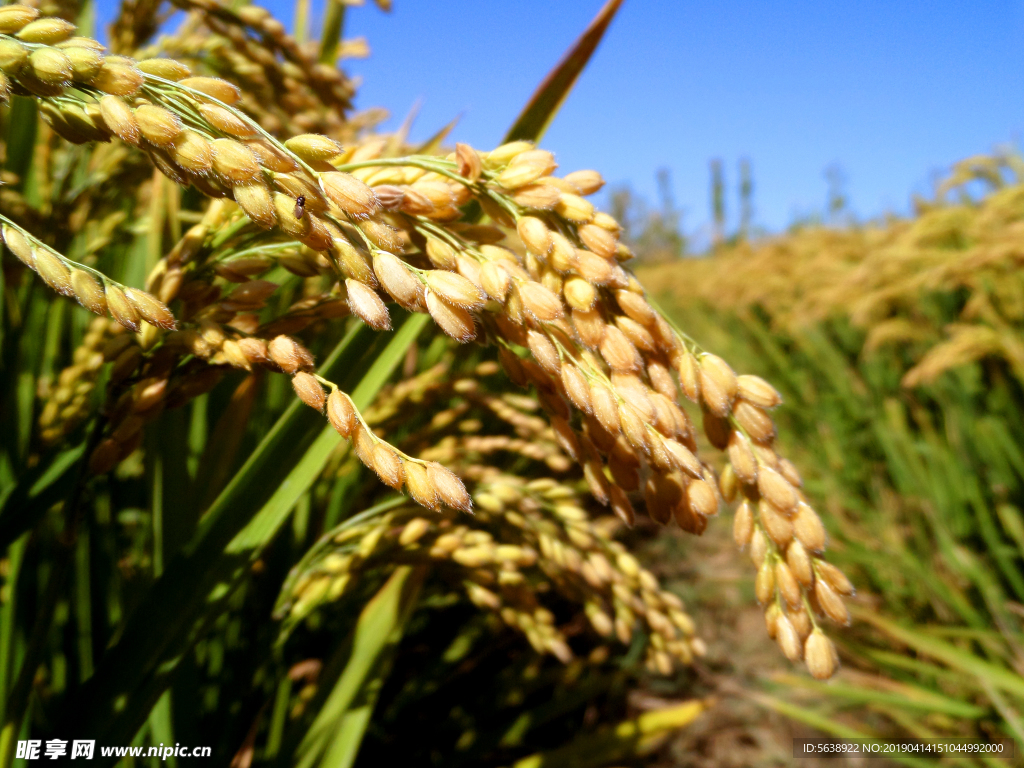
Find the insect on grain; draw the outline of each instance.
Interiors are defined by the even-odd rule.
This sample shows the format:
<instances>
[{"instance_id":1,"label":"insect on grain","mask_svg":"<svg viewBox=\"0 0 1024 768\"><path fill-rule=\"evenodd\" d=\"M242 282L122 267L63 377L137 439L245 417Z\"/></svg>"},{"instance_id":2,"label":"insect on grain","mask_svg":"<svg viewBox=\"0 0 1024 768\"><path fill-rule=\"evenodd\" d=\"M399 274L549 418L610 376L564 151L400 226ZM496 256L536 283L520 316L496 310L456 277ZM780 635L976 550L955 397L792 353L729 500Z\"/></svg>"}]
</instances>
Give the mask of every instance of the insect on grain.
<instances>
[{"instance_id":1,"label":"insect on grain","mask_svg":"<svg viewBox=\"0 0 1024 768\"><path fill-rule=\"evenodd\" d=\"M304 195L299 195L297 199L294 211L294 215L296 219L301 219L304 215L305 211L304 207L305 205L306 199Z\"/></svg>"}]
</instances>

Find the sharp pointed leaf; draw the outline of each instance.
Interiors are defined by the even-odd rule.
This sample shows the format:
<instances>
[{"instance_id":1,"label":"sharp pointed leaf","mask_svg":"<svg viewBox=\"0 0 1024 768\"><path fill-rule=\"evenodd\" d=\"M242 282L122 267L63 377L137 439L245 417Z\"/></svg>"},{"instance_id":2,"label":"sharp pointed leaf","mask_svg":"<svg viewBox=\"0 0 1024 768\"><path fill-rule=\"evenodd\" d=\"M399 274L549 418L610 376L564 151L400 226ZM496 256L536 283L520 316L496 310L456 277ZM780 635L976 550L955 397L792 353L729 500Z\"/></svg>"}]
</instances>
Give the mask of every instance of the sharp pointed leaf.
<instances>
[{"instance_id":1,"label":"sharp pointed leaf","mask_svg":"<svg viewBox=\"0 0 1024 768\"><path fill-rule=\"evenodd\" d=\"M439 130L432 136L415 150L415 154L431 154L436 152L461 119L462 115L460 114Z\"/></svg>"},{"instance_id":2,"label":"sharp pointed leaf","mask_svg":"<svg viewBox=\"0 0 1024 768\"><path fill-rule=\"evenodd\" d=\"M426 570L400 566L362 611L350 640L351 651L348 655L342 672L300 745L295 765L299 768L310 768L315 765L349 768L354 760L367 725L380 684L386 675L392 653L400 640L405 624L415 605Z\"/></svg>"},{"instance_id":3,"label":"sharp pointed leaf","mask_svg":"<svg viewBox=\"0 0 1024 768\"><path fill-rule=\"evenodd\" d=\"M612 20L622 4L622 0L608 0L588 27L569 49L563 58L545 78L506 135L504 141L525 140L536 141L540 139L568 95L599 44Z\"/></svg>"}]
</instances>

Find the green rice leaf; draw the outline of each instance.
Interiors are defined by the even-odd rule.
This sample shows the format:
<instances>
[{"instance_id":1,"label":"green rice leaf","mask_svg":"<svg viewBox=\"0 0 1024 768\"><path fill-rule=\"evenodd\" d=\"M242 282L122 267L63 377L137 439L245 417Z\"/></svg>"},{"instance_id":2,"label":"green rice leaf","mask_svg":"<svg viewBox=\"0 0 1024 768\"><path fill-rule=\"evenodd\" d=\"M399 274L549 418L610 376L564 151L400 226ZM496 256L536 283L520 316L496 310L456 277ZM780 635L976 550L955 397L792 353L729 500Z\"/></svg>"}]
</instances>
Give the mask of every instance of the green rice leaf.
<instances>
[{"instance_id":1,"label":"green rice leaf","mask_svg":"<svg viewBox=\"0 0 1024 768\"><path fill-rule=\"evenodd\" d=\"M536 141L541 138L598 46L623 1L621 0L608 0L583 33L568 50L561 61L549 72L505 136L504 141L527 140Z\"/></svg>"},{"instance_id":2,"label":"green rice leaf","mask_svg":"<svg viewBox=\"0 0 1024 768\"><path fill-rule=\"evenodd\" d=\"M427 570L401 565L363 609L347 644L350 648L343 671L299 746L295 762L296 768L311 768L315 765L333 768L350 768L354 761L373 710L377 695L390 666L390 660L401 638L404 626L416 603Z\"/></svg>"},{"instance_id":3,"label":"green rice leaf","mask_svg":"<svg viewBox=\"0 0 1024 768\"><path fill-rule=\"evenodd\" d=\"M1024 697L1024 678L1003 667L991 663L949 643L906 627L865 609L851 605L851 612L856 619L868 622L883 632L919 652L942 662L953 668L977 677L998 689Z\"/></svg>"}]
</instances>

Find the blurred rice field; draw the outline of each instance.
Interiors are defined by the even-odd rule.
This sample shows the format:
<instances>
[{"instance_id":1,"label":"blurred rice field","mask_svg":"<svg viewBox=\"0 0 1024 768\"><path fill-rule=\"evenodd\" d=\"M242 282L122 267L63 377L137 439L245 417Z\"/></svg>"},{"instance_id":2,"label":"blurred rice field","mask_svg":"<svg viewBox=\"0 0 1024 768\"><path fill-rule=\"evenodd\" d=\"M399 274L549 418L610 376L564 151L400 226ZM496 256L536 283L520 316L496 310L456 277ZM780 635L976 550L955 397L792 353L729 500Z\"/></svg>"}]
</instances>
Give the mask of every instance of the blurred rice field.
<instances>
[{"instance_id":1,"label":"blurred rice field","mask_svg":"<svg viewBox=\"0 0 1024 768\"><path fill-rule=\"evenodd\" d=\"M1024 390L1024 180L1020 158L1007 154L960 162L932 200L917 200L915 217L840 228L809 226L758 242L733 241L706 258L676 260L639 269L640 280L655 290L663 308L703 346L727 357L737 369L765 376L779 387L787 402L778 412L782 447L803 470L808 494L825 515L836 561L858 585L853 630L838 638L844 668L837 679L823 684L783 672L778 660L755 672L754 699L794 721L837 735L959 736L982 739L1009 738L1024 750L1024 634ZM749 670L749 660L722 660L724 671ZM705 604L725 602L726 579ZM1008 764L963 757L950 765Z\"/></svg>"}]
</instances>

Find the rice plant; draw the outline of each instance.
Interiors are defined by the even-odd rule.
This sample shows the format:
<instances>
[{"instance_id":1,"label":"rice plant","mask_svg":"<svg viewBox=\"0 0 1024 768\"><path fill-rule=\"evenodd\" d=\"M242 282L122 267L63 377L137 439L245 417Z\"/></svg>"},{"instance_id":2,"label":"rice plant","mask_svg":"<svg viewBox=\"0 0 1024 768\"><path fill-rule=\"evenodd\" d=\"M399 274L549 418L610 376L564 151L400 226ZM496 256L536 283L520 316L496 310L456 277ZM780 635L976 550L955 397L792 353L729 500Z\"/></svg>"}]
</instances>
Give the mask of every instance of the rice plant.
<instances>
[{"instance_id":1,"label":"rice plant","mask_svg":"<svg viewBox=\"0 0 1024 768\"><path fill-rule=\"evenodd\" d=\"M105 47L76 26L77 5L0 7L3 283L0 541L6 552L0 620L0 764L10 764L27 740L87 739L103 747L208 745L220 763L306 766L403 761L413 764L595 765L643 755L711 704L698 699L638 715L625 696L645 676L670 675L705 652L695 621L627 546L637 513L700 535L725 502L737 499L735 542L749 550L770 636L817 679L831 677L839 660L824 626L849 624L850 581L824 558L825 530L794 464L778 453L772 415L781 397L764 379L735 372L662 316L630 269L618 222L586 199L604 184L598 171L556 174L555 155L536 144L620 5L609 1L494 150L446 146L447 129L421 147L375 129L381 112L352 110L353 85L338 66L344 2L330 1L320 42L301 45L262 7L201 0L174 0L181 20L166 30L167 3L124 2ZM699 431L728 458L720 474L697 445ZM96 760L113 765L120 755L97 751Z\"/></svg>"}]
</instances>

